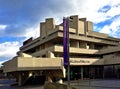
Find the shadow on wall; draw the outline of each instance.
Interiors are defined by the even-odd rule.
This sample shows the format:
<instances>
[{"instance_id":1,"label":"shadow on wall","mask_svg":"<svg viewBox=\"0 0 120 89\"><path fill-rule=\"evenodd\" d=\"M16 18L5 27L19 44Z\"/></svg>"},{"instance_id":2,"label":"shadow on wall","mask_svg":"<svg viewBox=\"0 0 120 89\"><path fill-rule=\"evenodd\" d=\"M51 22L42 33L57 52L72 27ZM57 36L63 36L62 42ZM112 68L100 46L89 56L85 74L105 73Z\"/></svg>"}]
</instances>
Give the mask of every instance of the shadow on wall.
<instances>
[{"instance_id":1,"label":"shadow on wall","mask_svg":"<svg viewBox=\"0 0 120 89\"><path fill-rule=\"evenodd\" d=\"M39 84L43 85L45 82L45 76L31 76L25 83L24 85L35 85Z\"/></svg>"}]
</instances>

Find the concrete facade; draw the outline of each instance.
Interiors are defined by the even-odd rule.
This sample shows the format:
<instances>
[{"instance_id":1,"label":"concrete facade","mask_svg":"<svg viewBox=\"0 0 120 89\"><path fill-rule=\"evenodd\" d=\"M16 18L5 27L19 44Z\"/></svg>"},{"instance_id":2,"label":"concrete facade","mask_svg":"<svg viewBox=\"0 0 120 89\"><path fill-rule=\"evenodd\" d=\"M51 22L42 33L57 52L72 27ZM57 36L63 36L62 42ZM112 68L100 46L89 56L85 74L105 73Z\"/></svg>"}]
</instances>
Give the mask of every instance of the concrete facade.
<instances>
[{"instance_id":1,"label":"concrete facade","mask_svg":"<svg viewBox=\"0 0 120 89\"><path fill-rule=\"evenodd\" d=\"M86 71L83 68L88 66L89 70L89 72L93 70L92 69L95 71L99 71L103 76L101 77L104 77L105 73L104 72L104 66L111 65L115 65L116 70L117 69L115 74L118 74L119 70L120 58L120 39L111 37L109 35L97 32L94 32L93 28L93 24L91 21L87 21L86 18L79 18L78 15L74 15L76 16L70 16L69 25L69 29L70 49L70 64L73 70L73 72L77 71L78 74L78 71L73 69L77 68L76 67L77 65L80 69L80 75L82 79L84 77L84 73L82 73L82 71ZM63 73L63 28L62 23L58 25L55 25L55 22L53 18L49 18L44 21L40 23L40 37L37 38L33 40L26 42L21 48L20 46L20 50L18 53L18 57L14 58L11 60L4 63L3 62L4 72L27 71L42 70L62 70ZM26 54L27 57L19 57L20 52L21 53L25 53ZM97 68L99 69L95 69L95 66L99 67ZM28 53L30 56L31 57L28 56L27 55Z\"/></svg>"}]
</instances>

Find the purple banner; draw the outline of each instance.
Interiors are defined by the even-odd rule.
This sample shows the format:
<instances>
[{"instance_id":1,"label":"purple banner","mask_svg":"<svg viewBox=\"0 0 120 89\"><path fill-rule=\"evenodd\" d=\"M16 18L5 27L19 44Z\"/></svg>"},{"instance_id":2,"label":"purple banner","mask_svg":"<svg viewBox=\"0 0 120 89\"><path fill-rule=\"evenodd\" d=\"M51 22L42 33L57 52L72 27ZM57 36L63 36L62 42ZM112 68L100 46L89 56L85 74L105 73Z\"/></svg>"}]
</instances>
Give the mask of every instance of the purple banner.
<instances>
[{"instance_id":1,"label":"purple banner","mask_svg":"<svg viewBox=\"0 0 120 89\"><path fill-rule=\"evenodd\" d=\"M68 23L68 19L67 18L63 18L63 49L64 53L63 51L64 59L64 65L68 65L69 59L69 40L68 42L69 38L69 33L68 29L69 31Z\"/></svg>"}]
</instances>

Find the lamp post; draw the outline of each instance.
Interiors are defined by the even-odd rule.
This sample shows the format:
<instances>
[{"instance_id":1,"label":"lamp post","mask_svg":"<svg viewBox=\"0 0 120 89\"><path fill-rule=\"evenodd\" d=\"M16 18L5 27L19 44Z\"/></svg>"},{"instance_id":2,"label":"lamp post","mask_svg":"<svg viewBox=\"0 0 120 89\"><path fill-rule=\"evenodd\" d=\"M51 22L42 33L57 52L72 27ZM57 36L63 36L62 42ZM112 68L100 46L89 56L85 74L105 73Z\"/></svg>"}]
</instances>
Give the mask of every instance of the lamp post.
<instances>
[{"instance_id":1,"label":"lamp post","mask_svg":"<svg viewBox=\"0 0 120 89\"><path fill-rule=\"evenodd\" d=\"M67 66L67 77L68 85L68 89L70 89L70 68L69 55L69 18L65 18L64 16L63 21L63 49L64 53L63 51L64 59L64 66Z\"/></svg>"}]
</instances>

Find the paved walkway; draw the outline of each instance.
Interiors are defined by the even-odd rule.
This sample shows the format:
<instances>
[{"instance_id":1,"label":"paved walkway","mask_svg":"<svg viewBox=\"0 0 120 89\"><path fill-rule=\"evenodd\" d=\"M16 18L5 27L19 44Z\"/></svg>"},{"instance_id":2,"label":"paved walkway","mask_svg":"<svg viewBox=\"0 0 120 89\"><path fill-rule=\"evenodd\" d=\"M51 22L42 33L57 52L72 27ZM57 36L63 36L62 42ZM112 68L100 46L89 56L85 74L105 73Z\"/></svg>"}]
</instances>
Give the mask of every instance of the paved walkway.
<instances>
[{"instance_id":1,"label":"paved walkway","mask_svg":"<svg viewBox=\"0 0 120 89\"><path fill-rule=\"evenodd\" d=\"M72 86L78 89L120 89L120 80L77 80L75 81L71 81L70 85L71 83L71 87ZM1 80L0 78L0 89L44 89L43 86L44 85L29 85L20 87L18 86L11 86L9 85L15 82L15 80Z\"/></svg>"},{"instance_id":2,"label":"paved walkway","mask_svg":"<svg viewBox=\"0 0 120 89\"><path fill-rule=\"evenodd\" d=\"M120 80L79 80L75 81L73 81L72 80L71 85L77 88L78 89L120 89Z\"/></svg>"},{"instance_id":3,"label":"paved walkway","mask_svg":"<svg viewBox=\"0 0 120 89\"><path fill-rule=\"evenodd\" d=\"M43 85L28 85L20 87L16 85L14 86L12 86L10 85L15 83L15 80L1 79L0 80L0 89L44 89Z\"/></svg>"}]
</instances>

